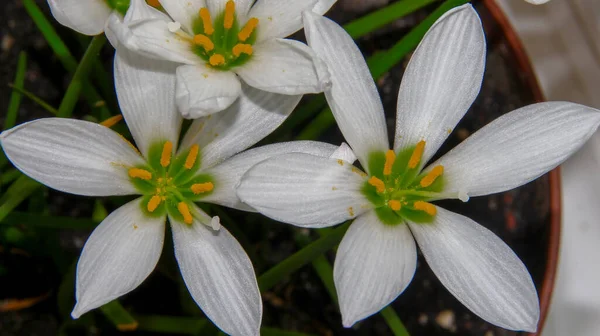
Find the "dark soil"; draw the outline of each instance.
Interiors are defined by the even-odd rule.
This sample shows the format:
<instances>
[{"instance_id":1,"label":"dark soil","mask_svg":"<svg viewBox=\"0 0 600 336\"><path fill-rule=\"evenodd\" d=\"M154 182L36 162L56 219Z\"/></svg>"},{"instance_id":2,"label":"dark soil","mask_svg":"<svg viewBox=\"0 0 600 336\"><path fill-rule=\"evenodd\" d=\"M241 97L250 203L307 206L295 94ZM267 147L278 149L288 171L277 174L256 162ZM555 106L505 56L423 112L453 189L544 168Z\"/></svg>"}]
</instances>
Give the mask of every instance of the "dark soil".
<instances>
[{"instance_id":1,"label":"dark soil","mask_svg":"<svg viewBox=\"0 0 600 336\"><path fill-rule=\"evenodd\" d=\"M58 292L74 292L70 270L89 232L85 230L74 230L62 232L35 230L24 224L16 228L0 228L0 299L47 297L29 309L0 312L0 335L57 335L62 324L70 319L67 315L73 302L57 303ZM544 276L550 221L549 198L549 180L547 176L510 192L472 199L467 203L449 201L442 204L446 208L468 216L493 231L513 248L529 269L539 291ZM376 315L349 329L342 328L339 312L313 268L307 265L263 295L264 303L263 326L267 326L319 335L392 335L380 314ZM54 106L58 106L70 78L28 16L19 0L4 0L0 6L0 37L2 49L0 55L0 123L8 104L10 89L5 85L12 82L19 52L25 50L29 57L25 88L44 99ZM483 6L476 5L485 25L488 47L487 69L480 96L439 153L444 153L475 131L504 113L534 102L533 95L519 71L514 55L500 29ZM411 285L392 305L412 335L477 335L484 336L517 335L484 322L464 307L442 286L420 255L417 270ZM202 316L181 284L168 239L158 268L137 290L120 300L130 311L139 314L159 314L179 316ZM295 239L299 236L318 237L315 232L297 229L267 220L262 216L226 210L236 221L248 241L244 244L260 274L299 249ZM52 215L90 218L95 200L42 189L17 210L37 212L47 203ZM360 40L359 45L366 55L389 48L436 7L431 6ZM385 106L391 135L395 122L396 98L406 61L377 82ZM63 331L68 335L114 335L119 334L101 313L86 315L79 327L66 325ZM365 6L363 1L342 0L329 15L341 24L386 4L386 0L371 1L371 6ZM24 98L19 115L20 122L50 115ZM83 52L79 39L70 30L54 24L78 59ZM332 127L320 140L338 144L343 140L337 128ZM123 199L102 200L110 210L122 203ZM83 118L89 111L82 102L76 115ZM110 66L111 47L106 47L105 63ZM46 1L37 0L38 5L49 15ZM327 257L333 265L334 253L330 252ZM149 334L138 330L131 335Z\"/></svg>"}]
</instances>

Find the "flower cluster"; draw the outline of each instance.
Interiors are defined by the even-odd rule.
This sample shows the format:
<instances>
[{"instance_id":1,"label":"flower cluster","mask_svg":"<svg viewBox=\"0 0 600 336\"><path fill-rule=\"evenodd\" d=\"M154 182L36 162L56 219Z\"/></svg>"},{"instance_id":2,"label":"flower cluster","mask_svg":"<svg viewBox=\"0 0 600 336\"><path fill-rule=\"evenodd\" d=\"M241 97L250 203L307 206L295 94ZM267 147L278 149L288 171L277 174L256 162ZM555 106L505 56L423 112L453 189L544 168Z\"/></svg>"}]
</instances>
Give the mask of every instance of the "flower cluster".
<instances>
[{"instance_id":1,"label":"flower cluster","mask_svg":"<svg viewBox=\"0 0 600 336\"><path fill-rule=\"evenodd\" d=\"M536 289L525 266L503 241L473 220L435 205L441 199L467 200L472 197L505 191L532 181L562 163L584 144L600 124L600 111L564 101L529 105L500 117L434 162L430 161L478 95L485 70L486 44L479 16L469 4L450 10L431 27L411 58L399 90L394 142L390 147L382 103L366 63L354 41L338 24L322 16L335 0L157 0L47 0L57 21L90 36L105 31L115 48L114 77L119 104L134 144L106 126L82 120L51 118L30 121L0 134L0 144L14 166L30 177L56 190L86 196L139 195L110 214L92 233L84 247L77 266L76 305L71 315L75 318L135 289L155 269L162 251L167 219L171 228L176 259L189 292L208 318L227 334L258 336L262 317L262 302L251 260L217 217L208 215L198 204L215 204L246 211L256 211L281 222L308 228L326 227L353 220L338 249L334 267L334 278L344 326L348 327L386 307L410 284L417 264L417 245L439 280L457 299L481 318L506 329L535 331L540 314ZM303 94L323 92L347 143L339 146L313 141L278 143L247 150L275 130L296 108ZM283 38L304 27L309 45ZM181 138L183 118L195 119Z\"/></svg>"}]
</instances>

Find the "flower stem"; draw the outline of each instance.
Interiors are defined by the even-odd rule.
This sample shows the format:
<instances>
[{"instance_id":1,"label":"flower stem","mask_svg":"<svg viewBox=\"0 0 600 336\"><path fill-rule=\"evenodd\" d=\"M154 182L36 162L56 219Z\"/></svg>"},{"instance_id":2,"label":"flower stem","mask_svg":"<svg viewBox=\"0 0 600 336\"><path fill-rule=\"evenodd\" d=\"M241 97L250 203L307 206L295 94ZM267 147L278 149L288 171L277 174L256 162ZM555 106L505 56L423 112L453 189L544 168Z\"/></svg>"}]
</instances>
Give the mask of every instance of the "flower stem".
<instances>
[{"instance_id":1,"label":"flower stem","mask_svg":"<svg viewBox=\"0 0 600 336\"><path fill-rule=\"evenodd\" d=\"M17 115L19 108L22 96L21 92L13 91L11 94L9 105L6 116L4 122L4 129L8 129L14 127L16 123ZM24 52L20 52L17 65L17 69L14 81L14 86L19 88L23 88L24 84L26 68L27 68L27 54Z\"/></svg>"}]
</instances>

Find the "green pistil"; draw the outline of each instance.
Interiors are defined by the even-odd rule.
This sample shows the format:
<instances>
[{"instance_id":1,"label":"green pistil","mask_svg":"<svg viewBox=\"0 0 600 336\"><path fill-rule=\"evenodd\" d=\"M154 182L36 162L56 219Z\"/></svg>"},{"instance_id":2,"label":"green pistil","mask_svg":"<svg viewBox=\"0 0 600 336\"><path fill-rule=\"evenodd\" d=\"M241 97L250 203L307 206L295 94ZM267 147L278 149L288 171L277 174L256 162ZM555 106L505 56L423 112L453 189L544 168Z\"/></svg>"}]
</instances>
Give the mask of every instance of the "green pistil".
<instances>
[{"instance_id":1,"label":"green pistil","mask_svg":"<svg viewBox=\"0 0 600 336\"><path fill-rule=\"evenodd\" d=\"M375 207L375 211L382 222L389 225L397 225L407 221L419 223L428 223L432 222L437 211L434 205L429 202L445 198L442 192L444 187L443 168L440 166L426 173L421 173L421 158L425 143L423 142L418 145L407 148L395 154L389 150L389 153L375 152L370 155L368 165L369 180L363 185L362 192L365 196Z\"/></svg>"},{"instance_id":2,"label":"green pistil","mask_svg":"<svg viewBox=\"0 0 600 336\"><path fill-rule=\"evenodd\" d=\"M127 12L128 9L130 5L130 0L105 0L109 7L117 11L124 16Z\"/></svg>"},{"instance_id":3,"label":"green pistil","mask_svg":"<svg viewBox=\"0 0 600 336\"><path fill-rule=\"evenodd\" d=\"M142 166L128 168L128 172L131 182L143 196L141 205L143 212L152 217L158 217L167 214L179 221L184 221L184 216L179 209L180 203L184 203L193 215L192 203L200 200L213 192L215 186L215 182L211 175L197 173L200 166L200 154L198 146L194 146L177 156L173 157L172 143L166 141L156 143L150 147L147 164Z\"/></svg>"}]
</instances>

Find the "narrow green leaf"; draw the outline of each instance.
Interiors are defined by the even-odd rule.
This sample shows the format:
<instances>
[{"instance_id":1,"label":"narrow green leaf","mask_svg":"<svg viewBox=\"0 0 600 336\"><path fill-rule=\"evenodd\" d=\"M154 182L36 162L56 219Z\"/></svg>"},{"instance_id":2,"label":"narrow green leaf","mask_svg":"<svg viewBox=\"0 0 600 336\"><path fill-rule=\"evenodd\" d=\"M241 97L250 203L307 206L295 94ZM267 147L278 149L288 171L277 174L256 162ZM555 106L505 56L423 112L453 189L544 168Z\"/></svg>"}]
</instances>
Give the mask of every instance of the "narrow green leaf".
<instances>
[{"instance_id":1,"label":"narrow green leaf","mask_svg":"<svg viewBox=\"0 0 600 336\"><path fill-rule=\"evenodd\" d=\"M123 331L132 331L137 329L139 325L136 319L120 304L118 300L114 300L100 307L101 312L113 323L118 330Z\"/></svg>"},{"instance_id":2,"label":"narrow green leaf","mask_svg":"<svg viewBox=\"0 0 600 336\"><path fill-rule=\"evenodd\" d=\"M11 94L8 110L4 122L4 130L11 128L15 126L18 113L22 97L21 93L13 91ZM20 52L17 65L17 69L14 81L14 86L19 88L23 88L27 66L27 54L24 52Z\"/></svg>"},{"instance_id":3,"label":"narrow green leaf","mask_svg":"<svg viewBox=\"0 0 600 336\"><path fill-rule=\"evenodd\" d=\"M10 212L31 195L31 193L41 186L38 182L22 174L7 190L4 194L0 200L0 222L2 222Z\"/></svg>"},{"instance_id":4,"label":"narrow green leaf","mask_svg":"<svg viewBox=\"0 0 600 336\"><path fill-rule=\"evenodd\" d=\"M0 174L0 190L2 190L2 186L12 182L18 178L21 174L18 170L14 169L10 169L10 170Z\"/></svg>"},{"instance_id":5,"label":"narrow green leaf","mask_svg":"<svg viewBox=\"0 0 600 336\"><path fill-rule=\"evenodd\" d=\"M77 102L84 84L100 51L106 42L107 41L106 36L103 34L94 37L78 66L58 109L58 117L70 117Z\"/></svg>"},{"instance_id":6,"label":"narrow green leaf","mask_svg":"<svg viewBox=\"0 0 600 336\"><path fill-rule=\"evenodd\" d=\"M159 315L135 315L135 319L139 322L138 330L160 333L171 334L180 334L189 335L194 334L203 329L209 321L205 319L188 317L165 316Z\"/></svg>"},{"instance_id":7,"label":"narrow green leaf","mask_svg":"<svg viewBox=\"0 0 600 336\"><path fill-rule=\"evenodd\" d=\"M269 289L279 282L283 278L307 264L311 262L316 258L332 248L338 244L349 226L349 222L346 223L335 228L332 232L325 236L308 245L304 248L284 260L260 276L258 280L259 289L263 292Z\"/></svg>"},{"instance_id":8,"label":"narrow green leaf","mask_svg":"<svg viewBox=\"0 0 600 336\"><path fill-rule=\"evenodd\" d=\"M391 306L387 306L387 307L380 311L380 313L384 318L387 324L393 332L395 336L411 336L407 330L395 311Z\"/></svg>"},{"instance_id":9,"label":"narrow green leaf","mask_svg":"<svg viewBox=\"0 0 600 336\"><path fill-rule=\"evenodd\" d=\"M81 230L87 230L94 229L98 223L90 219L84 218L77 218L62 216L49 216L25 212L13 211L5 216L0 222L0 225L24 225L37 228L62 230L66 229Z\"/></svg>"},{"instance_id":10,"label":"narrow green leaf","mask_svg":"<svg viewBox=\"0 0 600 336\"><path fill-rule=\"evenodd\" d=\"M47 111L54 115L58 115L58 110L56 109L39 97L28 91L22 88L17 87L11 84L7 84L12 90L21 94L31 100L38 105Z\"/></svg>"},{"instance_id":11,"label":"narrow green leaf","mask_svg":"<svg viewBox=\"0 0 600 336\"><path fill-rule=\"evenodd\" d=\"M314 336L313 334L309 334L293 331L287 331L280 329L276 328L264 327L262 328L261 329L261 335L264 336Z\"/></svg>"}]
</instances>

